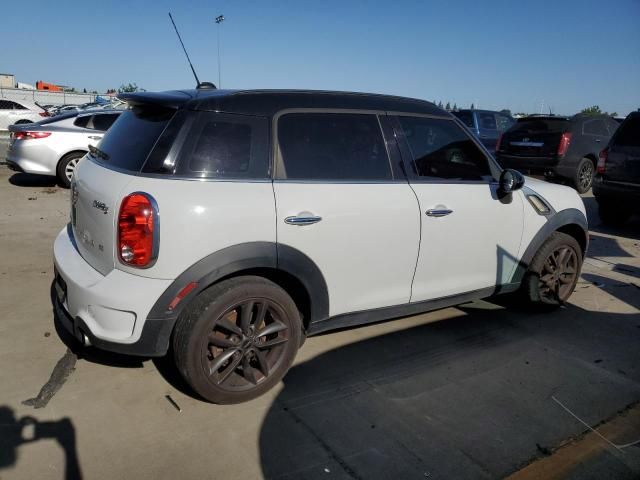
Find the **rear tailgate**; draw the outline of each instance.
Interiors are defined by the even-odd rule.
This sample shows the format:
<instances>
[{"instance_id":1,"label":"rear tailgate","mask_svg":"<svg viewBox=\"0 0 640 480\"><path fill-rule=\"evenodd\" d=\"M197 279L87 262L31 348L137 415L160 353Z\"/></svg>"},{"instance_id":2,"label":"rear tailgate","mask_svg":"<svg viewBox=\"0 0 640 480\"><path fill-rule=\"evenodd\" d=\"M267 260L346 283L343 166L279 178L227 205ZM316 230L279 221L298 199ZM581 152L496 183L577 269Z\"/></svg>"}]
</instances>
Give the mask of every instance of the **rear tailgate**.
<instances>
[{"instance_id":1,"label":"rear tailgate","mask_svg":"<svg viewBox=\"0 0 640 480\"><path fill-rule=\"evenodd\" d=\"M632 114L618 129L610 143L606 164L604 176L605 180L609 180L628 183L640 184L640 115L636 115Z\"/></svg>"},{"instance_id":2,"label":"rear tailgate","mask_svg":"<svg viewBox=\"0 0 640 480\"><path fill-rule=\"evenodd\" d=\"M501 143L501 152L510 155L533 157L547 157L554 156L557 152L561 137L569 125L569 120L562 118L538 118L534 117L521 119L503 135Z\"/></svg>"}]
</instances>

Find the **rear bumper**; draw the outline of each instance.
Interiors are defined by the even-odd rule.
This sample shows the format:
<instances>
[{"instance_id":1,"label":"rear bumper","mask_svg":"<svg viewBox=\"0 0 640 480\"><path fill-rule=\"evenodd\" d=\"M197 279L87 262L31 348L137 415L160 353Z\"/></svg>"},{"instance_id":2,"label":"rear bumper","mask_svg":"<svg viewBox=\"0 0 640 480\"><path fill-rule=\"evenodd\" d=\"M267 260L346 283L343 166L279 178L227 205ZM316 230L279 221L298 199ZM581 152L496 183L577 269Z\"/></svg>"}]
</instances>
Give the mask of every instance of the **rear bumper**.
<instances>
[{"instance_id":1,"label":"rear bumper","mask_svg":"<svg viewBox=\"0 0 640 480\"><path fill-rule=\"evenodd\" d=\"M106 275L101 274L88 264L76 249L70 229L64 228L54 242L54 263L56 271L56 286L64 286L54 300L57 317L63 326L78 338L84 334L92 345L102 349L127 354L149 356L161 356L166 353L170 336L175 319L154 320L146 318L154 304L170 284L170 280L152 279L131 274L115 269Z\"/></svg>"},{"instance_id":2,"label":"rear bumper","mask_svg":"<svg viewBox=\"0 0 640 480\"><path fill-rule=\"evenodd\" d=\"M625 206L627 206L635 211L640 211L640 185L626 184L608 181L603 180L602 176L598 176L594 179L593 188L593 193L597 200L606 200L619 202L623 202Z\"/></svg>"},{"instance_id":3,"label":"rear bumper","mask_svg":"<svg viewBox=\"0 0 640 480\"><path fill-rule=\"evenodd\" d=\"M9 146L6 159L8 165L13 165L15 170L20 172L54 176L56 175L57 162L59 158L55 152L45 145L39 144L28 145L29 139L26 146L23 142L17 141Z\"/></svg>"}]
</instances>

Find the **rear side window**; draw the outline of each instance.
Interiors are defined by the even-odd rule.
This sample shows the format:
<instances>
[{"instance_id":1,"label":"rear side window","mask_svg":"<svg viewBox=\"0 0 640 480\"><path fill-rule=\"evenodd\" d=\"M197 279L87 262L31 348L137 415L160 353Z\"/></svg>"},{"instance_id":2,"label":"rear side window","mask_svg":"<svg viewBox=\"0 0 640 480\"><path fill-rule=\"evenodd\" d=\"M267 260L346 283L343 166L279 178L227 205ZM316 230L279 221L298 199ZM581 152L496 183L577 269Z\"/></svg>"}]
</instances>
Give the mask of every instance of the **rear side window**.
<instances>
[{"instance_id":1,"label":"rear side window","mask_svg":"<svg viewBox=\"0 0 640 480\"><path fill-rule=\"evenodd\" d=\"M118 118L119 114L101 114L93 116L93 129L101 131L107 131L111 126Z\"/></svg>"},{"instance_id":2,"label":"rear side window","mask_svg":"<svg viewBox=\"0 0 640 480\"><path fill-rule=\"evenodd\" d=\"M602 119L594 119L592 120L588 120L583 123L583 134L587 135L608 136L609 134L605 124Z\"/></svg>"},{"instance_id":3,"label":"rear side window","mask_svg":"<svg viewBox=\"0 0 640 480\"><path fill-rule=\"evenodd\" d=\"M196 113L189 130L189 134L180 152L176 174L206 178L241 178L264 179L269 177L269 155L268 120L262 117L204 112Z\"/></svg>"},{"instance_id":4,"label":"rear side window","mask_svg":"<svg viewBox=\"0 0 640 480\"><path fill-rule=\"evenodd\" d=\"M130 110L124 111L113 125L107 132L101 141L98 148L107 155L107 158L95 158L99 161L113 167L135 172L140 171L147 157L161 134L175 113L175 110L155 107L135 107Z\"/></svg>"},{"instance_id":5,"label":"rear side window","mask_svg":"<svg viewBox=\"0 0 640 480\"><path fill-rule=\"evenodd\" d=\"M486 129L495 130L497 129L495 117L493 113L477 112L478 118L479 128Z\"/></svg>"},{"instance_id":6,"label":"rear side window","mask_svg":"<svg viewBox=\"0 0 640 480\"><path fill-rule=\"evenodd\" d=\"M459 112L453 112L455 116L459 118L468 128L475 128L474 125L473 116L471 112L466 111L463 111Z\"/></svg>"},{"instance_id":7,"label":"rear side window","mask_svg":"<svg viewBox=\"0 0 640 480\"><path fill-rule=\"evenodd\" d=\"M417 175L426 179L441 180L476 181L489 181L493 179L487 157L483 153L462 129L453 121L420 117L399 117L402 127L412 155Z\"/></svg>"},{"instance_id":8,"label":"rear side window","mask_svg":"<svg viewBox=\"0 0 640 480\"><path fill-rule=\"evenodd\" d=\"M26 110L27 108L20 104L12 101L6 100L0 100L0 110Z\"/></svg>"},{"instance_id":9,"label":"rear side window","mask_svg":"<svg viewBox=\"0 0 640 480\"><path fill-rule=\"evenodd\" d=\"M281 160L278 166L278 178L299 180L377 181L382 180L390 180L392 176L391 169L377 115L369 114L325 113L291 113L281 116L278 122L278 138Z\"/></svg>"},{"instance_id":10,"label":"rear side window","mask_svg":"<svg viewBox=\"0 0 640 480\"><path fill-rule=\"evenodd\" d=\"M629 147L640 147L640 115L634 115L624 121L622 125L618 129L614 138L613 144L614 146Z\"/></svg>"}]
</instances>

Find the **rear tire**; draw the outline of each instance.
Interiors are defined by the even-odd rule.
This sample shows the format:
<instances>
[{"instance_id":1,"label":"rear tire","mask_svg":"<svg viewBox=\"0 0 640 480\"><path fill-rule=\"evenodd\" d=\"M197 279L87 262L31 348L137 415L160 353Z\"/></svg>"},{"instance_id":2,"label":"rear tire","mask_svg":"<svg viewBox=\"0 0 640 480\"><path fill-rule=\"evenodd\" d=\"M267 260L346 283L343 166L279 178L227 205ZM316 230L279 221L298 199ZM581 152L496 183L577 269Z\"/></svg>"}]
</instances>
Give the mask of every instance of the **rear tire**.
<instances>
[{"instance_id":1,"label":"rear tire","mask_svg":"<svg viewBox=\"0 0 640 480\"><path fill-rule=\"evenodd\" d=\"M598 203L598 210L599 216L603 224L610 226L621 226L630 218L632 214L631 210L625 208L623 202L614 203L610 201L599 200Z\"/></svg>"},{"instance_id":2,"label":"rear tire","mask_svg":"<svg viewBox=\"0 0 640 480\"><path fill-rule=\"evenodd\" d=\"M533 258L525 275L522 285L522 291L526 298L532 306L541 307L547 309L555 308L565 303L573 292L579 277L583 259L581 248L575 238L560 232L554 232L541 247Z\"/></svg>"},{"instance_id":3,"label":"rear tire","mask_svg":"<svg viewBox=\"0 0 640 480\"><path fill-rule=\"evenodd\" d=\"M174 331L173 346L176 366L186 381L197 393L210 402L221 404L233 404L248 401L261 395L276 385L284 376L293 362L301 341L302 325L298 309L289 295L275 283L258 276L242 276L223 281L202 292L180 315Z\"/></svg>"},{"instance_id":4,"label":"rear tire","mask_svg":"<svg viewBox=\"0 0 640 480\"><path fill-rule=\"evenodd\" d=\"M34 123L33 121L25 119L23 119L18 121L13 125L20 125Z\"/></svg>"},{"instance_id":5,"label":"rear tire","mask_svg":"<svg viewBox=\"0 0 640 480\"><path fill-rule=\"evenodd\" d=\"M595 171L595 164L591 159L584 157L579 163L576 169L575 175L573 179L574 188L581 194L588 192L592 187Z\"/></svg>"},{"instance_id":6,"label":"rear tire","mask_svg":"<svg viewBox=\"0 0 640 480\"><path fill-rule=\"evenodd\" d=\"M86 154L83 152L71 152L60 159L56 168L58 183L62 188L69 188L73 174L78 162Z\"/></svg>"}]
</instances>

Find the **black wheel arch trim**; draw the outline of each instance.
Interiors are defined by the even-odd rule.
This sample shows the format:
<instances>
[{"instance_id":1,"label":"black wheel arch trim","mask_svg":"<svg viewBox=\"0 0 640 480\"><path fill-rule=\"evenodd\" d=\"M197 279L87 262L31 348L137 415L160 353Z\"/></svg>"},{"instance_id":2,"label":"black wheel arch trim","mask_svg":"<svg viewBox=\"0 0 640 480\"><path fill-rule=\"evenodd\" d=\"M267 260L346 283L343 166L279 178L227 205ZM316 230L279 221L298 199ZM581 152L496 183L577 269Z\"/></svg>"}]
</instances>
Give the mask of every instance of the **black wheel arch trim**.
<instances>
[{"instance_id":1,"label":"black wheel arch trim","mask_svg":"<svg viewBox=\"0 0 640 480\"><path fill-rule=\"evenodd\" d=\"M538 231L530 242L520 260L511 283L520 283L522 280L534 256L551 234L568 225L578 225L582 230L584 234L584 238L582 244L584 245L583 258L585 257L589 240L587 219L583 212L574 208L570 208L555 213L547 217L547 221Z\"/></svg>"},{"instance_id":2,"label":"black wheel arch trim","mask_svg":"<svg viewBox=\"0 0 640 480\"><path fill-rule=\"evenodd\" d=\"M299 281L307 291L310 299L310 321L327 318L329 314L329 298L327 284L318 266L307 255L292 247L272 242L250 242L224 248L201 259L178 276L158 299L152 308L147 319L175 322L182 311L198 294L221 279L243 271L258 269L273 269L289 274ZM197 286L172 310L167 307L181 290L191 282L196 282Z\"/></svg>"}]
</instances>

